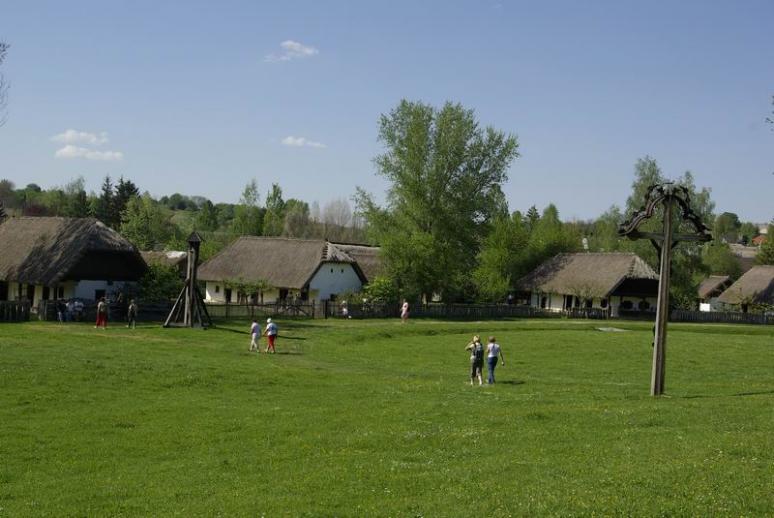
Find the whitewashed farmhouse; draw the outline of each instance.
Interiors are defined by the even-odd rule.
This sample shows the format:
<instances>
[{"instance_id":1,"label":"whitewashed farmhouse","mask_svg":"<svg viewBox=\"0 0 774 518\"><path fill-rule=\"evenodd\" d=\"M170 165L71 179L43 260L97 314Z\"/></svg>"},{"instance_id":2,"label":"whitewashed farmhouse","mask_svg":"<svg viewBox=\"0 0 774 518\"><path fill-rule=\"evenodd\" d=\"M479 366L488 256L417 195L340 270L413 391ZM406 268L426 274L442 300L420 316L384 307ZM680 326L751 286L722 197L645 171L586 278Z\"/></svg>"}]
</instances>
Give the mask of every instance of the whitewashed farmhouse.
<instances>
[{"instance_id":1,"label":"whitewashed farmhouse","mask_svg":"<svg viewBox=\"0 0 774 518\"><path fill-rule=\"evenodd\" d=\"M380 266L377 247L331 243L327 241L270 237L243 236L199 267L198 278L206 284L205 301L209 303L235 303L239 302L268 303L293 300L306 301L334 300L339 293L357 291L377 273Z\"/></svg>"},{"instance_id":2,"label":"whitewashed farmhouse","mask_svg":"<svg viewBox=\"0 0 774 518\"><path fill-rule=\"evenodd\" d=\"M138 281L148 268L136 248L118 233L94 218L28 217L13 217L0 223L0 300L27 300L36 308L41 301L60 299L78 298L93 300L122 291L125 283Z\"/></svg>"},{"instance_id":3,"label":"whitewashed farmhouse","mask_svg":"<svg viewBox=\"0 0 774 518\"><path fill-rule=\"evenodd\" d=\"M628 310L650 311L654 309L657 301L658 277L651 267L635 254L629 253L576 253L572 254L560 254L545 262L529 274L518 281L517 288L527 295L530 305L534 307L558 311L580 308L597 308L607 310L611 316L618 316L621 309Z\"/></svg>"}]
</instances>

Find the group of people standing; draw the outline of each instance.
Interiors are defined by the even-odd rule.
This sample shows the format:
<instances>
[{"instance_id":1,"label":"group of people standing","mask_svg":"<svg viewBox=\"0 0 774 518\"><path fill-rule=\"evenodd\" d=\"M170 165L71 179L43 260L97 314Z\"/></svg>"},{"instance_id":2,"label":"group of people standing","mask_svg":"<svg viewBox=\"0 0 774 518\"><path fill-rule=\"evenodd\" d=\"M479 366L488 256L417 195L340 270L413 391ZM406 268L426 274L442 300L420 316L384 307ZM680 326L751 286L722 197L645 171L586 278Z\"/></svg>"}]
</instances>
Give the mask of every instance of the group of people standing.
<instances>
[{"instance_id":1,"label":"group of people standing","mask_svg":"<svg viewBox=\"0 0 774 518\"><path fill-rule=\"evenodd\" d=\"M495 369L499 359L504 367L505 363L501 348L494 336L490 336L488 340L488 344L485 349L480 339L479 335L474 335L471 342L466 346L465 350L471 352L470 360L471 364L470 381L472 387L477 377L479 385L483 385L482 373L485 353L486 354L488 373L488 384L495 384Z\"/></svg>"},{"instance_id":2,"label":"group of people standing","mask_svg":"<svg viewBox=\"0 0 774 518\"><path fill-rule=\"evenodd\" d=\"M249 352L260 352L259 340L261 336L266 336L267 340L267 345L264 352L267 353L271 352L276 354L275 343L278 332L278 328L277 324L273 322L271 318L267 318L266 326L263 332L261 332L261 328L256 319L253 320L250 331L251 337Z\"/></svg>"},{"instance_id":3,"label":"group of people standing","mask_svg":"<svg viewBox=\"0 0 774 518\"><path fill-rule=\"evenodd\" d=\"M84 310L83 301L71 299L66 301L61 299L56 302L57 316L58 322L61 323L76 321L80 321Z\"/></svg>"}]
</instances>

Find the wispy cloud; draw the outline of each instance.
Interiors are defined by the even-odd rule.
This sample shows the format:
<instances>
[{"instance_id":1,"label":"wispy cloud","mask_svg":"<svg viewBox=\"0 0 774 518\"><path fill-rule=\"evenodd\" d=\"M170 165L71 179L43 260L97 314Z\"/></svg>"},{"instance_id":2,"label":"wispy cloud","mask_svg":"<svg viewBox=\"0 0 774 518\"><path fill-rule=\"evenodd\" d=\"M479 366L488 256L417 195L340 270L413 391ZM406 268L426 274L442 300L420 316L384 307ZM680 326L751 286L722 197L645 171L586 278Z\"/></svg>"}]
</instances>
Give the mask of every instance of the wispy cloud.
<instances>
[{"instance_id":1,"label":"wispy cloud","mask_svg":"<svg viewBox=\"0 0 774 518\"><path fill-rule=\"evenodd\" d=\"M309 140L303 137L288 136L283 138L281 142L283 145L291 147L301 147L324 148L328 147L324 144L319 142Z\"/></svg>"},{"instance_id":2,"label":"wispy cloud","mask_svg":"<svg viewBox=\"0 0 774 518\"><path fill-rule=\"evenodd\" d=\"M107 143L109 141L106 132L94 133L80 131L72 129L68 129L62 133L53 136L50 140L54 142L66 144L77 144L100 145Z\"/></svg>"},{"instance_id":3,"label":"wispy cloud","mask_svg":"<svg viewBox=\"0 0 774 518\"><path fill-rule=\"evenodd\" d=\"M97 151L69 144L55 151L55 157L61 159L83 158L88 160L109 161L119 161L123 159L123 153L118 151Z\"/></svg>"},{"instance_id":4,"label":"wispy cloud","mask_svg":"<svg viewBox=\"0 0 774 518\"><path fill-rule=\"evenodd\" d=\"M269 62L275 62L288 61L301 58L307 58L319 54L319 50L314 47L305 45L299 42L291 40L287 40L280 43L280 47L282 48L282 52L278 54L272 53L265 56L264 61Z\"/></svg>"}]
</instances>

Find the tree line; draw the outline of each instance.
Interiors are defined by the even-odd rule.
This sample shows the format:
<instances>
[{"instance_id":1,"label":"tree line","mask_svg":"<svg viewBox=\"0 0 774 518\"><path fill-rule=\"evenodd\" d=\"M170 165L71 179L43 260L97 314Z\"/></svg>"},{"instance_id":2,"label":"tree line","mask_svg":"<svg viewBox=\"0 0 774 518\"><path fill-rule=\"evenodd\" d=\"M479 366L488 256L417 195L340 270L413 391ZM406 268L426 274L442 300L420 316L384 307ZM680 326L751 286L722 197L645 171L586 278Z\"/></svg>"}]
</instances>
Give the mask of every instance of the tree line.
<instances>
[{"instance_id":1,"label":"tree line","mask_svg":"<svg viewBox=\"0 0 774 518\"><path fill-rule=\"evenodd\" d=\"M257 182L253 179L247 184L238 203L214 203L204 196L189 196L178 193L155 198L147 192L141 193L140 189L132 180L121 177L115 182L110 176L105 176L99 192L86 192L84 177L79 177L60 187L45 189L33 183L18 189L10 179L0 179L0 203L7 215L36 216L94 217L121 233L141 250L180 250L186 248L185 240L194 229L206 236L202 251L203 258L208 258L240 235L271 236L326 239L344 242L362 242L366 239L361 218L355 214L349 201L343 198L330 201L321 206L316 201L311 204L294 198L285 199L279 184L272 184L265 197L265 201L261 203Z\"/></svg>"},{"instance_id":2,"label":"tree line","mask_svg":"<svg viewBox=\"0 0 774 518\"><path fill-rule=\"evenodd\" d=\"M615 204L597 218L589 221L563 221L555 204L511 211L502 190L511 164L519 157L517 137L494 128L480 126L473 111L449 102L439 108L419 102L403 101L392 111L380 117L378 134L385 151L374 159L377 173L389 182L385 205L378 205L371 194L358 188L351 204L344 198L321 205L292 198L286 199L279 184L273 183L262 198L256 180L247 182L237 203L215 203L203 196L190 196L178 193L155 198L128 179L105 177L99 192L86 192L82 176L62 186L46 190L33 183L19 189L9 180L0 180L0 201L11 215L43 216L96 217L128 238L141 250L184 250L186 237L195 229L205 236L201 255L205 260L241 235L313 238L380 245L385 268L384 276L372 282L371 292L415 300L472 301L502 301L515 290L517 281L547 259L561 252L634 252L658 271L658 257L651 243L618 238L618 226L644 203L648 186L668 180L652 156L636 160L631 192L621 207ZM697 187L691 171L674 180L688 189L694 210L713 231L715 240L707 244L683 243L675 249L672 296L677 306L694 307L698 283L709 274L740 276L740 263L731 251L730 243L748 243L758 234L758 226L727 211L716 215L710 189ZM763 264L774 264L774 240L770 238L761 248L757 260ZM649 221L647 230L656 230L661 222Z\"/></svg>"}]
</instances>

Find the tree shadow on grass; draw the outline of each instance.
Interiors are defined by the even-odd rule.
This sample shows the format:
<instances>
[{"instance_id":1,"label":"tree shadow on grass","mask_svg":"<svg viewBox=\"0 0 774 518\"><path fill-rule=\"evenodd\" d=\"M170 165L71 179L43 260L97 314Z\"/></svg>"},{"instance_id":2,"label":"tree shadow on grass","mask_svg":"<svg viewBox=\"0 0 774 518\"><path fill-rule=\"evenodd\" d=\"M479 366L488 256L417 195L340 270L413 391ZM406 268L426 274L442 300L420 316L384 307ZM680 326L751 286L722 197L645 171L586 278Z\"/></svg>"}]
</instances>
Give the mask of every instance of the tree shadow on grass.
<instances>
[{"instance_id":1,"label":"tree shadow on grass","mask_svg":"<svg viewBox=\"0 0 774 518\"><path fill-rule=\"evenodd\" d=\"M692 395L682 396L682 399L698 399L709 398L732 397L741 397L759 395L763 395L774 394L774 390L766 390L762 391L757 391L743 392L732 394L701 395Z\"/></svg>"}]
</instances>

